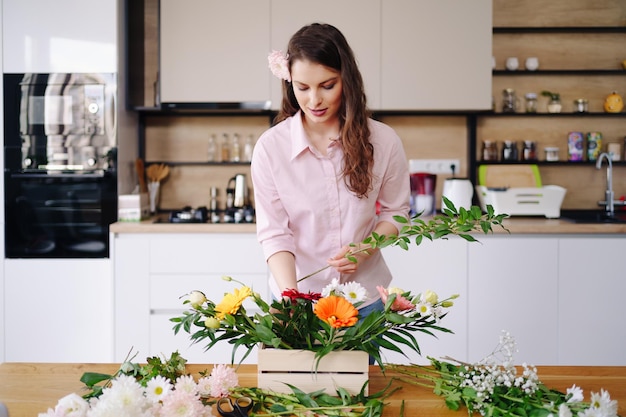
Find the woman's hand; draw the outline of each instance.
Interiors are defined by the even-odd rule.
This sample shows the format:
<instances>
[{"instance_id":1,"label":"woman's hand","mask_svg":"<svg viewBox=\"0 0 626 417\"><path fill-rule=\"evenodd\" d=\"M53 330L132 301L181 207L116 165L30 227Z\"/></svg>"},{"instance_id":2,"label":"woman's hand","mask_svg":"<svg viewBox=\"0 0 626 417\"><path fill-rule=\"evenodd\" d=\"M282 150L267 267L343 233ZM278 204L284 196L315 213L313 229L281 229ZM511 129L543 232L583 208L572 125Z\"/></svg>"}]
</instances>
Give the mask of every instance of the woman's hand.
<instances>
[{"instance_id":1,"label":"woman's hand","mask_svg":"<svg viewBox=\"0 0 626 417\"><path fill-rule=\"evenodd\" d=\"M358 244L355 246L351 246L347 245L341 248L339 252L333 257L328 260L328 264L340 273L349 274L356 272L360 265L370 256L372 249L362 244Z\"/></svg>"}]
</instances>

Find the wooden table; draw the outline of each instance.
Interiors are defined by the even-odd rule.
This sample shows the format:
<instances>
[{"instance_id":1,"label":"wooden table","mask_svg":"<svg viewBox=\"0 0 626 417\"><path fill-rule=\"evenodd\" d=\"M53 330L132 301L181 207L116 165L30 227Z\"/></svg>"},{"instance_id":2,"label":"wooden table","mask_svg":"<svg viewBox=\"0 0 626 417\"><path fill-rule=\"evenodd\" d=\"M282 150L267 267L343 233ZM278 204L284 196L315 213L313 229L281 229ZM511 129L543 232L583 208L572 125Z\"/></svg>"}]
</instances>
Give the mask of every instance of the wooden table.
<instances>
[{"instance_id":1,"label":"wooden table","mask_svg":"<svg viewBox=\"0 0 626 417\"><path fill-rule=\"evenodd\" d=\"M41 412L45 412L50 407L54 407L59 399L72 392L80 394L83 386L79 379L84 372L99 372L111 374L118 370L119 364L90 364L4 363L0 366L0 399L8 408L10 417L35 417ZM610 392L611 398L619 401L619 415L626 416L626 366L621 367L538 367L539 378L549 387L563 391L575 384L583 389L587 402L591 391L598 392L603 388ZM435 395L428 389L405 384L389 400L384 412L384 416L399 416L400 402L405 400L405 417L418 416L422 417L437 416L461 417L467 414L465 409L455 412L447 409L442 398ZM382 375L379 368L372 366L370 370L370 394L379 391L385 387L393 373L387 372L386 376ZM244 386L256 386L256 365L242 365L238 371L240 384ZM188 365L188 369L192 374L211 369L212 365Z\"/></svg>"}]
</instances>

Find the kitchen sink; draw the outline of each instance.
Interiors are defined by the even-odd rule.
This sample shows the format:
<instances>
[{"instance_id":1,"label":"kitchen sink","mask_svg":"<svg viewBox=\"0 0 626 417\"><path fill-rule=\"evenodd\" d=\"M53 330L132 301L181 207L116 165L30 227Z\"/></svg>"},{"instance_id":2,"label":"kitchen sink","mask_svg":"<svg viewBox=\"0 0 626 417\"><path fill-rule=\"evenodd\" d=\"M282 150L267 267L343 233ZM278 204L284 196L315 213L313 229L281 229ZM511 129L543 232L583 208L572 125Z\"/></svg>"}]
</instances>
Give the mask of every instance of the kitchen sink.
<instances>
[{"instance_id":1,"label":"kitchen sink","mask_svg":"<svg viewBox=\"0 0 626 417\"><path fill-rule=\"evenodd\" d=\"M561 219L565 220L569 220L575 223L626 223L626 211L621 210L617 210L613 216L608 216L604 210L561 210Z\"/></svg>"}]
</instances>

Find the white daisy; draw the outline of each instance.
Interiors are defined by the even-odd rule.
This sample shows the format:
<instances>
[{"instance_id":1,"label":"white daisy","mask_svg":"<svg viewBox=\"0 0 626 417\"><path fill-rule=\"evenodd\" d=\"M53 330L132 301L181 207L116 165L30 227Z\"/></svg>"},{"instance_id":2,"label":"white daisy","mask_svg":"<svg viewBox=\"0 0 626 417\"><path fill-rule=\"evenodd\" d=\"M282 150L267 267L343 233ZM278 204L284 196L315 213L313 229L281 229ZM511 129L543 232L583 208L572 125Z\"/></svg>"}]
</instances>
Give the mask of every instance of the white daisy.
<instances>
[{"instance_id":1,"label":"white daisy","mask_svg":"<svg viewBox=\"0 0 626 417\"><path fill-rule=\"evenodd\" d=\"M151 402L156 403L163 400L163 398L169 394L173 387L170 380L160 375L150 379L146 385L146 396Z\"/></svg>"},{"instance_id":2,"label":"white daisy","mask_svg":"<svg viewBox=\"0 0 626 417\"><path fill-rule=\"evenodd\" d=\"M341 293L343 296L345 298L353 304L360 302L365 301L367 297L367 291L359 283L355 282L348 282L341 285L340 288Z\"/></svg>"},{"instance_id":3,"label":"white daisy","mask_svg":"<svg viewBox=\"0 0 626 417\"><path fill-rule=\"evenodd\" d=\"M600 414L607 417L612 417L617 416L617 408L618 408L616 400L611 400L609 393L603 389L602 389L600 393L591 392L591 407L599 410Z\"/></svg>"},{"instance_id":4,"label":"white daisy","mask_svg":"<svg viewBox=\"0 0 626 417\"><path fill-rule=\"evenodd\" d=\"M340 287L339 279L337 278L333 278L330 284L327 285L323 288L321 293L323 297L327 297L332 294L338 292Z\"/></svg>"},{"instance_id":5,"label":"white daisy","mask_svg":"<svg viewBox=\"0 0 626 417\"><path fill-rule=\"evenodd\" d=\"M567 401L569 403L575 403L582 402L584 398L583 391L579 386L578 388L575 384L570 388L568 388L566 392L568 397L569 397Z\"/></svg>"}]
</instances>

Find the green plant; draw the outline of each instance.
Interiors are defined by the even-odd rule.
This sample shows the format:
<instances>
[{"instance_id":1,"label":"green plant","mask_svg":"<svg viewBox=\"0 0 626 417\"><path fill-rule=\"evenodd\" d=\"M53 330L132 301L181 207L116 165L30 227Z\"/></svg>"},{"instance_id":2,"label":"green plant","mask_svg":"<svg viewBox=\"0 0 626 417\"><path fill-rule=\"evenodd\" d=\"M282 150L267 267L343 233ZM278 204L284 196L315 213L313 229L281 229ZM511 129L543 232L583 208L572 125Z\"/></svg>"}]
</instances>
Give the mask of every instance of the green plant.
<instances>
[{"instance_id":1,"label":"green plant","mask_svg":"<svg viewBox=\"0 0 626 417\"><path fill-rule=\"evenodd\" d=\"M194 290L183 303L192 307L180 316L171 318L175 334L184 329L194 343L206 341L206 350L225 340L234 347L230 362L234 363L237 349L241 347L245 350L243 361L257 344L284 349L303 349L314 351L317 361L333 350L361 350L367 352L385 369L380 352L382 348L401 353L404 346L420 354L420 347L414 333L433 335L437 332L451 332L439 324L446 314L445 309L451 307L458 294L442 300L432 290L415 295L400 289L378 287L384 306L384 311L375 311L358 321L358 308L367 296L364 289L356 282L340 283L334 281L319 293L301 293L295 290L284 291L280 299L269 304L250 288L244 285L228 294L218 303L208 299L202 291ZM407 250L413 241L417 246L425 240L443 239L456 235L470 242L477 241L472 232L490 233L494 224L503 227L504 214L496 215L490 205L484 214L478 206L457 209L449 200L444 198L443 212L426 221L417 216L410 219L396 216L396 221L403 225L397 236L384 236L373 233L346 256L354 262L356 253L394 245ZM251 299L261 312L250 316L243 305L245 301ZM325 267L300 279L305 279L321 271Z\"/></svg>"},{"instance_id":2,"label":"green plant","mask_svg":"<svg viewBox=\"0 0 626 417\"><path fill-rule=\"evenodd\" d=\"M545 90L544 90L541 92L542 96L550 97L551 100L556 101L560 101L560 94L558 93L552 92Z\"/></svg>"}]
</instances>

